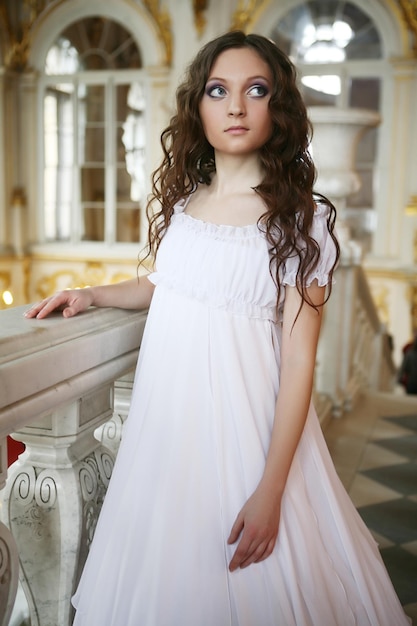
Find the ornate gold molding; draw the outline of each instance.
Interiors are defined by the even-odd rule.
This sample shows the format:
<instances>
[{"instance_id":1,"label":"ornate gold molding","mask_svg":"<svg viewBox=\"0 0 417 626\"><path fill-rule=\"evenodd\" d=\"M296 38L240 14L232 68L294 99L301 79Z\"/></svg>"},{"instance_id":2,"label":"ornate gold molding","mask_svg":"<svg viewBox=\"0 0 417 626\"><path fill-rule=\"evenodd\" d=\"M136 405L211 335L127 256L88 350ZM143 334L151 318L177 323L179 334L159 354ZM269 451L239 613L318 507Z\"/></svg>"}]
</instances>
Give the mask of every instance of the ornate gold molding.
<instances>
[{"instance_id":1,"label":"ornate gold molding","mask_svg":"<svg viewBox=\"0 0 417 626\"><path fill-rule=\"evenodd\" d=\"M265 5L269 4L269 0L238 0L237 7L232 19L230 30L241 30L246 32L253 21L257 12Z\"/></svg>"},{"instance_id":2,"label":"ornate gold molding","mask_svg":"<svg viewBox=\"0 0 417 626\"><path fill-rule=\"evenodd\" d=\"M417 214L417 195L412 195L409 200L405 208L405 214L411 216L416 216Z\"/></svg>"},{"instance_id":3,"label":"ornate gold molding","mask_svg":"<svg viewBox=\"0 0 417 626\"><path fill-rule=\"evenodd\" d=\"M164 8L160 8L160 0L143 0L143 4L155 23L161 39L164 45L166 53L166 62L169 66L172 61L172 50L173 44L172 39L171 18L168 11Z\"/></svg>"},{"instance_id":4,"label":"ornate gold molding","mask_svg":"<svg viewBox=\"0 0 417 626\"><path fill-rule=\"evenodd\" d=\"M413 49L417 56L417 0L397 0L400 6L406 23L409 29L413 34L414 38L414 42Z\"/></svg>"},{"instance_id":5,"label":"ornate gold molding","mask_svg":"<svg viewBox=\"0 0 417 626\"><path fill-rule=\"evenodd\" d=\"M31 30L34 23L45 8L47 4L47 0L14 0L15 4L14 9L14 20L12 12L9 9L13 0L8 3L3 0L0 5L0 18L9 37L9 45L5 57L5 64L8 69L20 72L26 70L30 49L30 44Z\"/></svg>"},{"instance_id":6,"label":"ornate gold molding","mask_svg":"<svg viewBox=\"0 0 417 626\"><path fill-rule=\"evenodd\" d=\"M70 267L65 267L49 274L45 274L37 280L35 287L36 295L42 298L48 297L60 289L81 288L88 286L94 286L106 283L115 283L132 278L133 274L128 272L113 272L101 262L91 261L81 264L78 268Z\"/></svg>"},{"instance_id":7,"label":"ornate gold molding","mask_svg":"<svg viewBox=\"0 0 417 626\"><path fill-rule=\"evenodd\" d=\"M197 32L200 37L203 33L206 25L206 19L204 13L208 7L209 1L207 0L193 0L194 21Z\"/></svg>"}]
</instances>

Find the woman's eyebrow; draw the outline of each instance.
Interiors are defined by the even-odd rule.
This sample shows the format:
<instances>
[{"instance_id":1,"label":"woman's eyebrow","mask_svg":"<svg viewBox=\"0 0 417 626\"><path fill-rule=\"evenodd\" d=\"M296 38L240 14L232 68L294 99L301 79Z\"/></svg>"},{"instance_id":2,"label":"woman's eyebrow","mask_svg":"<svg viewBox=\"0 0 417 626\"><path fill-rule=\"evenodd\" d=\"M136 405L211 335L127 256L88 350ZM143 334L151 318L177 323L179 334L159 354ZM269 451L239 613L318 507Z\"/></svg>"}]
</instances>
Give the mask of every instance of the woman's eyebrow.
<instances>
[{"instance_id":1,"label":"woman's eyebrow","mask_svg":"<svg viewBox=\"0 0 417 626\"><path fill-rule=\"evenodd\" d=\"M251 82L259 80L260 80L264 81L268 83L272 82L265 76L261 75L257 75L255 76L249 77L245 79L245 82ZM215 76L211 76L207 79L207 83L209 82L216 81L223 82L227 83L229 79Z\"/></svg>"}]
</instances>

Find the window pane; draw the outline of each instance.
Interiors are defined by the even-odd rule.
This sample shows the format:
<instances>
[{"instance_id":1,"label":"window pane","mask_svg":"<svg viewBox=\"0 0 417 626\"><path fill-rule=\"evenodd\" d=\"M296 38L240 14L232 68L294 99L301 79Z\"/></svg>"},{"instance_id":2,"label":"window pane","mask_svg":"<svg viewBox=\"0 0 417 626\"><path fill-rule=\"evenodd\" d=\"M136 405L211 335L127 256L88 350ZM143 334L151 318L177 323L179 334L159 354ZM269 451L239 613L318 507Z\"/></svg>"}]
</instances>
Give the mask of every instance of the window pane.
<instances>
[{"instance_id":1,"label":"window pane","mask_svg":"<svg viewBox=\"0 0 417 626\"><path fill-rule=\"evenodd\" d=\"M92 241L104 241L104 224L105 220L104 216L105 198L105 171L104 167L83 167L81 171L81 201L83 209L82 214L84 228L82 239Z\"/></svg>"},{"instance_id":2,"label":"window pane","mask_svg":"<svg viewBox=\"0 0 417 626\"><path fill-rule=\"evenodd\" d=\"M83 240L92 241L104 241L104 206L101 207L97 206L84 206L83 210L84 230Z\"/></svg>"},{"instance_id":3,"label":"window pane","mask_svg":"<svg viewBox=\"0 0 417 626\"><path fill-rule=\"evenodd\" d=\"M139 242L140 224L140 211L139 207L133 208L124 208L119 206L117 210L116 238L118 242L130 242L137 243Z\"/></svg>"},{"instance_id":4,"label":"window pane","mask_svg":"<svg viewBox=\"0 0 417 626\"><path fill-rule=\"evenodd\" d=\"M143 86L138 82L127 85L121 85L116 88L117 114L117 159L119 168L123 167L129 176L129 189L126 188L128 177L124 178L125 184L121 185L125 194L133 201L144 204L146 183L145 160L146 131L145 124L145 100Z\"/></svg>"},{"instance_id":5,"label":"window pane","mask_svg":"<svg viewBox=\"0 0 417 626\"><path fill-rule=\"evenodd\" d=\"M49 74L77 73L76 71L141 68L142 64L140 52L131 34L119 23L100 16L94 16L74 22L63 31L50 50L47 57L45 71Z\"/></svg>"},{"instance_id":6,"label":"window pane","mask_svg":"<svg viewBox=\"0 0 417 626\"><path fill-rule=\"evenodd\" d=\"M80 151L79 159L80 165L98 163L103 163L105 159L105 132L104 127L88 125L85 129L83 134L80 136L79 145Z\"/></svg>"},{"instance_id":7,"label":"window pane","mask_svg":"<svg viewBox=\"0 0 417 626\"><path fill-rule=\"evenodd\" d=\"M351 80L350 90L349 105L352 107L356 107L369 109L379 111L380 105L380 80L376 78L355 78Z\"/></svg>"},{"instance_id":8,"label":"window pane","mask_svg":"<svg viewBox=\"0 0 417 626\"><path fill-rule=\"evenodd\" d=\"M310 76L303 76L301 83L301 91L305 102L307 106L336 106L337 97L340 93L341 87L341 81L339 76L335 75L314 75Z\"/></svg>"},{"instance_id":9,"label":"window pane","mask_svg":"<svg viewBox=\"0 0 417 626\"><path fill-rule=\"evenodd\" d=\"M81 171L81 198L82 202L98 202L103 203L105 195L105 171L104 167L83 167Z\"/></svg>"},{"instance_id":10,"label":"window pane","mask_svg":"<svg viewBox=\"0 0 417 626\"><path fill-rule=\"evenodd\" d=\"M64 37L59 37L58 39L48 52L45 65L45 72L50 75L59 74L72 74L76 72L80 69L79 58L77 50L73 47L68 39Z\"/></svg>"},{"instance_id":11,"label":"window pane","mask_svg":"<svg viewBox=\"0 0 417 626\"><path fill-rule=\"evenodd\" d=\"M272 30L271 37L284 52L291 56L296 63L341 63L346 60L355 59L370 59L381 58L382 50L380 37L371 19L355 4L341 0L330 2L326 0L310 0L299 5L289 11L276 25Z\"/></svg>"},{"instance_id":12,"label":"window pane","mask_svg":"<svg viewBox=\"0 0 417 626\"><path fill-rule=\"evenodd\" d=\"M105 112L104 85L83 85L79 92L79 96L80 108L84 109L82 116L86 123L95 122L104 122L105 118Z\"/></svg>"},{"instance_id":13,"label":"window pane","mask_svg":"<svg viewBox=\"0 0 417 626\"><path fill-rule=\"evenodd\" d=\"M44 99L44 127L45 131L44 142L44 229L46 240L66 240L70 239L71 219L71 209L73 202L73 149L74 141L73 108L71 96L71 90L68 85L57 85L48 89Z\"/></svg>"}]
</instances>

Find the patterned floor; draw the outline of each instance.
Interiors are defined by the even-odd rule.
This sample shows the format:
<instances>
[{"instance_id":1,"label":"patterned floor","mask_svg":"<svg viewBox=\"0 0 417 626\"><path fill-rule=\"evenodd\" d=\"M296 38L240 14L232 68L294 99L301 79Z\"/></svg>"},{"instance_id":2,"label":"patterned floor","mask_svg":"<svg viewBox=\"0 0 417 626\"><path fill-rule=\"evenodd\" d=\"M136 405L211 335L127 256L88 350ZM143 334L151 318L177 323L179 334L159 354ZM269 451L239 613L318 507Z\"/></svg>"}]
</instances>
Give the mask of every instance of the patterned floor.
<instances>
[{"instance_id":1,"label":"patterned floor","mask_svg":"<svg viewBox=\"0 0 417 626\"><path fill-rule=\"evenodd\" d=\"M332 423L324 430L337 469L357 509L379 544L383 558L397 593L408 615L413 618L413 624L417 624L417 400L381 396L369 397L352 414ZM355 452L349 466L347 459L355 447Z\"/></svg>"}]
</instances>

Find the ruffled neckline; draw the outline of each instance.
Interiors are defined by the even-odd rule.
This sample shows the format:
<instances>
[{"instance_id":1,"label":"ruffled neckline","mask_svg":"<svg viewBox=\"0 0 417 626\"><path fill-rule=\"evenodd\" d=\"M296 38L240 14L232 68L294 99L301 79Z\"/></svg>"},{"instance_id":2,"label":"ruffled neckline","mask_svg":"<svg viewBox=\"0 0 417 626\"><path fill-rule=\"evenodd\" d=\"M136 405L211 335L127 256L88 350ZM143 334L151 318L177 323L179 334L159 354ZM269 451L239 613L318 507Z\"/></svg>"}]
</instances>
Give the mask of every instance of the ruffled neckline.
<instances>
[{"instance_id":1,"label":"ruffled neckline","mask_svg":"<svg viewBox=\"0 0 417 626\"><path fill-rule=\"evenodd\" d=\"M261 228L257 223L241 226L226 224L221 224L205 221L190 215L184 212L175 213L175 217L183 221L185 225L197 231L203 231L208 234L238 236L254 236L262 234Z\"/></svg>"}]
</instances>

